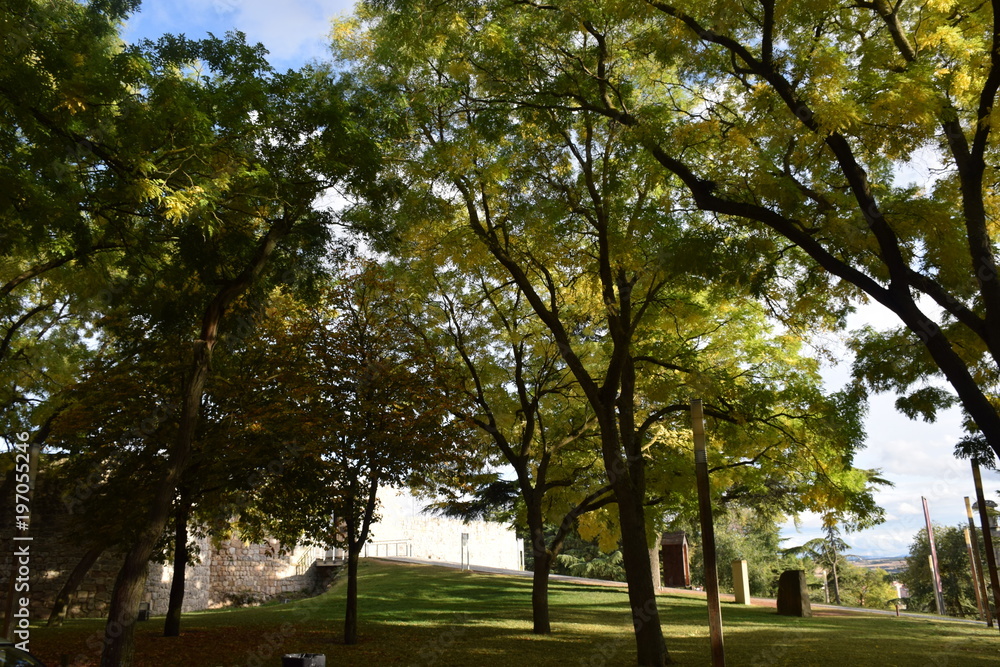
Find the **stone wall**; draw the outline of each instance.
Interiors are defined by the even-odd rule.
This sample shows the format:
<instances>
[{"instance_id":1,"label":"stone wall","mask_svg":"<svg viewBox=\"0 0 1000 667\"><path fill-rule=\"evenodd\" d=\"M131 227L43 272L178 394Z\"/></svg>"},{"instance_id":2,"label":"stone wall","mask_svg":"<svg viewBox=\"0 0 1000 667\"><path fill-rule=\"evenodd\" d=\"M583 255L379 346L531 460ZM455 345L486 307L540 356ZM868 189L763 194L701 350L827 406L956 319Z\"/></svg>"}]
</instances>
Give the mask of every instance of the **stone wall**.
<instances>
[{"instance_id":1,"label":"stone wall","mask_svg":"<svg viewBox=\"0 0 1000 667\"><path fill-rule=\"evenodd\" d=\"M186 566L184 612L223 606L229 601L228 594L241 593L261 600L315 588L316 572L313 564L317 550L298 549L288 556L278 556L276 542L260 545L245 545L237 538L226 541L220 549L214 549L209 540L200 537L196 542L199 551L197 564ZM47 619L59 591L89 546L69 538L69 528L76 518L59 499L40 498L33 502L29 542L13 542L12 512L3 510L4 502L0 505L0 555L0 605L5 604L7 584L15 549L27 543L29 550L29 591L14 593L19 597L29 597L31 619L36 622ZM100 617L106 615L110 602L111 594L123 557L121 552L108 551L98 559L78 589L67 610L67 617ZM173 571L172 564L151 563L143 600L150 603L153 615L166 614Z\"/></svg>"},{"instance_id":2,"label":"stone wall","mask_svg":"<svg viewBox=\"0 0 1000 667\"><path fill-rule=\"evenodd\" d=\"M75 518L57 498L38 498L33 502L29 534L31 541L13 542L12 512L8 503L0 503L0 596L4 605L15 550L27 545L29 553L28 578L29 591L14 593L18 598L27 597L30 601L29 609L33 620L47 619L57 595L72 570L81 559L89 545L77 543L67 537L69 527ZM98 559L81 585L68 610L69 616L101 616L107 612L114 581L121 564L122 555L109 550Z\"/></svg>"},{"instance_id":3,"label":"stone wall","mask_svg":"<svg viewBox=\"0 0 1000 667\"><path fill-rule=\"evenodd\" d=\"M210 590L212 567L214 556L212 545L206 537L193 540L197 548L197 563L187 565L185 569L185 594L181 612L197 611L209 608L210 602ZM151 613L155 615L166 614L168 609L170 589L173 576L173 565L154 563L150 565L145 594L143 600L151 603Z\"/></svg>"},{"instance_id":4,"label":"stone wall","mask_svg":"<svg viewBox=\"0 0 1000 667\"><path fill-rule=\"evenodd\" d=\"M218 607L228 603L232 595L249 596L259 599L269 599L296 592L313 589L316 582L315 560L321 556L322 551L311 548L298 547L290 555L278 556L279 543L274 539L265 544L245 544L237 538L232 538L221 545L213 554L211 566L211 582L208 594L208 607Z\"/></svg>"}]
</instances>

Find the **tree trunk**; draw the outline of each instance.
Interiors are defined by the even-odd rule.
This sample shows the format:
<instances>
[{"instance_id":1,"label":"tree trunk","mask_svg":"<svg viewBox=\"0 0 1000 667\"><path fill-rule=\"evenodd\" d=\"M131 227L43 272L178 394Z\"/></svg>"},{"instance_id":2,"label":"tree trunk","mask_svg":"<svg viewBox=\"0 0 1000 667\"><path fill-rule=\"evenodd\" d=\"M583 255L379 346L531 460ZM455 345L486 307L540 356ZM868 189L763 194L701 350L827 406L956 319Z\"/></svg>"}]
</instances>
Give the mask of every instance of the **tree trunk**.
<instances>
[{"instance_id":1,"label":"tree trunk","mask_svg":"<svg viewBox=\"0 0 1000 667\"><path fill-rule=\"evenodd\" d=\"M622 551L636 640L639 667L660 667L671 663L662 633L651 572L645 525L644 510L641 498L637 498L629 483L625 480L619 480L615 483L622 537Z\"/></svg>"},{"instance_id":2,"label":"tree trunk","mask_svg":"<svg viewBox=\"0 0 1000 667\"><path fill-rule=\"evenodd\" d=\"M842 604L840 595L839 586L839 582L836 563L834 563L832 567L833 583L833 588L834 598L835 604L840 605Z\"/></svg>"},{"instance_id":3,"label":"tree trunk","mask_svg":"<svg viewBox=\"0 0 1000 667\"><path fill-rule=\"evenodd\" d=\"M164 625L163 636L168 637L174 637L179 636L183 602L184 601L186 568L188 557L187 543L188 539L188 524L190 509L190 504L186 493L182 492L175 517L175 527L173 572L167 614Z\"/></svg>"},{"instance_id":4,"label":"tree trunk","mask_svg":"<svg viewBox=\"0 0 1000 667\"><path fill-rule=\"evenodd\" d=\"M540 495L533 491L531 497L527 498L527 519L534 562L532 588L532 600L533 634L551 634L550 618L548 603L548 590L549 576L554 559L554 554L548 549L545 537Z\"/></svg>"},{"instance_id":5,"label":"tree trunk","mask_svg":"<svg viewBox=\"0 0 1000 667\"><path fill-rule=\"evenodd\" d=\"M65 618L70 600L73 595L96 561L106 549L106 544L102 542L90 548L84 555L71 572L68 578L57 595L47 622L47 626L61 625Z\"/></svg>"},{"instance_id":6,"label":"tree trunk","mask_svg":"<svg viewBox=\"0 0 1000 667\"><path fill-rule=\"evenodd\" d=\"M351 544L348 550L347 575L348 573L344 633L344 643L348 645L354 645L358 643L358 616L357 605L358 583L358 570L361 545L356 546Z\"/></svg>"},{"instance_id":7,"label":"tree trunk","mask_svg":"<svg viewBox=\"0 0 1000 667\"><path fill-rule=\"evenodd\" d=\"M662 533L654 533L654 545L649 548L649 557L651 573L654 585L654 590L659 591L663 588L663 579L661 573L660 554Z\"/></svg>"},{"instance_id":8,"label":"tree trunk","mask_svg":"<svg viewBox=\"0 0 1000 667\"><path fill-rule=\"evenodd\" d=\"M545 551L540 555L535 553L535 560L532 584L532 600L533 634L550 634L551 630L549 609L548 590L550 572L554 560L549 552Z\"/></svg>"},{"instance_id":9,"label":"tree trunk","mask_svg":"<svg viewBox=\"0 0 1000 667\"><path fill-rule=\"evenodd\" d=\"M187 384L180 420L181 424L173 455L166 474L156 491L147 521L136 542L127 554L113 591L105 633L105 649L102 654L101 667L131 667L134 656L134 625L145 584L149 561L165 529L176 488L189 457L205 381L209 373L210 351L202 340L196 346L196 367Z\"/></svg>"}]
</instances>

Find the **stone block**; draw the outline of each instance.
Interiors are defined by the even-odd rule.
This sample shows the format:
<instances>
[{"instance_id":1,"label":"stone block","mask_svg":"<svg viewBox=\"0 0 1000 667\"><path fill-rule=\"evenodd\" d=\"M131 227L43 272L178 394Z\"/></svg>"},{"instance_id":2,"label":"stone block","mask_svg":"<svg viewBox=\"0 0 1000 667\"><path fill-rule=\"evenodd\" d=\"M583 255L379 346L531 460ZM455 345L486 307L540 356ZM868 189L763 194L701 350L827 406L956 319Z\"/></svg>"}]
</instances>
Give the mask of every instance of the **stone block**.
<instances>
[{"instance_id":1,"label":"stone block","mask_svg":"<svg viewBox=\"0 0 1000 667\"><path fill-rule=\"evenodd\" d=\"M733 586L736 604L751 605L749 585L748 569L746 560L732 560Z\"/></svg>"},{"instance_id":2,"label":"stone block","mask_svg":"<svg viewBox=\"0 0 1000 667\"><path fill-rule=\"evenodd\" d=\"M808 594L808 589L804 570L786 570L780 575L778 585L777 608L778 614L791 616L806 617L811 617L811 606Z\"/></svg>"}]
</instances>

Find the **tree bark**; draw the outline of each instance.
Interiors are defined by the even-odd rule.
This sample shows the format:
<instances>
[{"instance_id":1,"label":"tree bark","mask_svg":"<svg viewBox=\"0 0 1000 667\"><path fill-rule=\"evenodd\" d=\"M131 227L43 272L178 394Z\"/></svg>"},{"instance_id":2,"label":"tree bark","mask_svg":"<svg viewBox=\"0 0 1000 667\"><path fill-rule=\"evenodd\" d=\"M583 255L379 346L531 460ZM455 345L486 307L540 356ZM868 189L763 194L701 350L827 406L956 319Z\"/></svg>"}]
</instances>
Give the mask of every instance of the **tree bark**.
<instances>
[{"instance_id":1,"label":"tree bark","mask_svg":"<svg viewBox=\"0 0 1000 667\"><path fill-rule=\"evenodd\" d=\"M102 542L91 547L84 555L71 572L68 578L57 595L46 625L50 627L62 624L65 618L70 600L85 577L106 548L106 544Z\"/></svg>"},{"instance_id":2,"label":"tree bark","mask_svg":"<svg viewBox=\"0 0 1000 667\"><path fill-rule=\"evenodd\" d=\"M188 552L187 544L188 538L188 525L190 510L190 503L186 493L182 492L178 505L175 520L173 572L167 613L164 625L163 636L168 637L175 637L180 635L180 627L185 590L185 581Z\"/></svg>"},{"instance_id":3,"label":"tree bark","mask_svg":"<svg viewBox=\"0 0 1000 667\"><path fill-rule=\"evenodd\" d=\"M548 600L548 587L550 571L554 560L554 556L547 547L544 532L540 506L533 506L528 508L529 520L529 530L534 560L534 564L532 584L532 602L533 634L550 634L551 630Z\"/></svg>"},{"instance_id":4,"label":"tree bark","mask_svg":"<svg viewBox=\"0 0 1000 667\"><path fill-rule=\"evenodd\" d=\"M977 461L973 458L971 462L976 493L984 541L984 547L993 594L993 601L994 617L998 619L997 625L1000 630L1000 574L998 570L996 554L994 547L991 524L989 520L988 511L984 495L980 469ZM986 599L987 605L990 600Z\"/></svg>"},{"instance_id":5,"label":"tree bark","mask_svg":"<svg viewBox=\"0 0 1000 667\"><path fill-rule=\"evenodd\" d=\"M358 571L360 552L360 545L350 545L348 551L347 574L348 573L344 631L344 644L349 645L354 645L358 643L358 615L357 606L358 584Z\"/></svg>"},{"instance_id":6,"label":"tree bark","mask_svg":"<svg viewBox=\"0 0 1000 667\"><path fill-rule=\"evenodd\" d=\"M662 533L654 533L654 545L649 548L649 556L651 573L656 591L660 591L663 587L663 581L661 573L660 554Z\"/></svg>"},{"instance_id":7,"label":"tree bark","mask_svg":"<svg viewBox=\"0 0 1000 667\"><path fill-rule=\"evenodd\" d=\"M834 598L835 604L840 605L842 604L840 595L839 586L839 582L836 562L834 562L832 566L833 584L833 588Z\"/></svg>"},{"instance_id":8,"label":"tree bark","mask_svg":"<svg viewBox=\"0 0 1000 667\"><path fill-rule=\"evenodd\" d=\"M638 663L639 667L660 667L671 663L662 633L651 573L642 501L628 486L627 482L616 484L615 492L617 496L622 537L622 551L636 640Z\"/></svg>"}]
</instances>

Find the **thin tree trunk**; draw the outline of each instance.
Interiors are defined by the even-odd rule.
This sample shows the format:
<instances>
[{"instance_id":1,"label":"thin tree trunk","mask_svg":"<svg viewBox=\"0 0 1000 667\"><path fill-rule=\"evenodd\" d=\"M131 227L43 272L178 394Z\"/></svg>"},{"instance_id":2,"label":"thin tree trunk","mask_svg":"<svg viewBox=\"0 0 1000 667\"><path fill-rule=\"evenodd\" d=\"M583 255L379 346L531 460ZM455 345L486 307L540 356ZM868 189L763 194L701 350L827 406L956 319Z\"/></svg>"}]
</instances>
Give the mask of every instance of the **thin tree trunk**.
<instances>
[{"instance_id":1,"label":"thin tree trunk","mask_svg":"<svg viewBox=\"0 0 1000 667\"><path fill-rule=\"evenodd\" d=\"M194 342L190 375L185 383L178 432L169 456L165 474L155 491L145 524L127 555L115 583L109 608L100 667L132 667L134 656L134 627L138 606L145 586L149 560L165 529L176 490L189 460L205 383L209 374L212 351L218 339L219 327L228 308L253 282L262 270L280 240L291 231L295 220L284 220L274 225L261 241L254 257L241 274L222 288L211 301L204 312L200 339Z\"/></svg>"},{"instance_id":2,"label":"thin tree trunk","mask_svg":"<svg viewBox=\"0 0 1000 667\"><path fill-rule=\"evenodd\" d=\"M173 572L167 613L164 625L163 636L168 637L175 637L180 635L180 627L185 590L186 569L188 558L188 551L187 547L190 504L186 493L182 491L175 518L175 527Z\"/></svg>"},{"instance_id":3,"label":"thin tree trunk","mask_svg":"<svg viewBox=\"0 0 1000 667\"><path fill-rule=\"evenodd\" d=\"M993 595L993 603L994 617L998 619L998 629L1000 629L1000 574L998 570L996 555L994 547L991 525L989 521L988 511L984 495L980 469L977 461L973 458L971 462L984 542L984 547Z\"/></svg>"},{"instance_id":4,"label":"thin tree trunk","mask_svg":"<svg viewBox=\"0 0 1000 667\"><path fill-rule=\"evenodd\" d=\"M84 555L71 572L63 586L57 595L47 622L47 626L62 625L66 615L70 600L96 561L106 549L106 543L102 542L91 547Z\"/></svg>"},{"instance_id":5,"label":"thin tree trunk","mask_svg":"<svg viewBox=\"0 0 1000 667\"><path fill-rule=\"evenodd\" d=\"M350 545L348 552L347 572L348 576L344 631L344 643L348 645L354 645L358 643L358 612L357 608L358 586L358 571L360 552L360 546Z\"/></svg>"},{"instance_id":6,"label":"thin tree trunk","mask_svg":"<svg viewBox=\"0 0 1000 667\"><path fill-rule=\"evenodd\" d=\"M358 588L358 569L361 550L367 540L377 501L377 491L379 487L378 476L369 468L369 483L368 494L362 510L360 530L356 531L358 517L355 510L358 504L358 486L356 480L352 482L350 488L351 496L348 501L346 517L347 530L348 560L347 566L348 574L347 596L345 613L344 642L348 645L358 644L358 612L357 608Z\"/></svg>"},{"instance_id":7,"label":"thin tree trunk","mask_svg":"<svg viewBox=\"0 0 1000 667\"><path fill-rule=\"evenodd\" d=\"M834 588L834 596L835 604L842 605L841 600L839 588L839 582L836 563L834 563L832 567L833 580Z\"/></svg>"}]
</instances>

